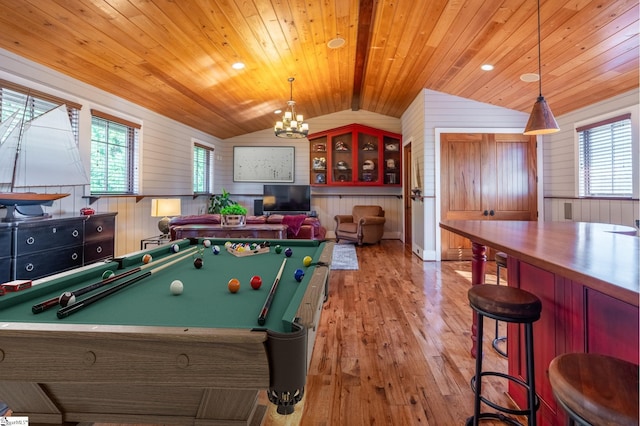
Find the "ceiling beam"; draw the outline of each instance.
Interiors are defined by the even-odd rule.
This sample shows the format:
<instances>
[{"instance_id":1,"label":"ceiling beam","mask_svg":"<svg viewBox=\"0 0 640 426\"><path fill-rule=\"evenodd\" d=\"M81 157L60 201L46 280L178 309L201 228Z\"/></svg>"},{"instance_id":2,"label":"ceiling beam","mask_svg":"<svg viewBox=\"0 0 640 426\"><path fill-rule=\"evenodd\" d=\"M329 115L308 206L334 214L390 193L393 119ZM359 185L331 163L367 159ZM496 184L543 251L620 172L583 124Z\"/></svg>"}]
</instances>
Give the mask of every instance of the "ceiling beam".
<instances>
[{"instance_id":1,"label":"ceiling beam","mask_svg":"<svg viewBox=\"0 0 640 426\"><path fill-rule=\"evenodd\" d=\"M352 102L351 107L353 111L358 111L360 107L366 67L371 37L371 29L373 25L374 15L374 4L377 0L359 0L359 7L357 37L357 41L355 57L355 63L353 87Z\"/></svg>"}]
</instances>

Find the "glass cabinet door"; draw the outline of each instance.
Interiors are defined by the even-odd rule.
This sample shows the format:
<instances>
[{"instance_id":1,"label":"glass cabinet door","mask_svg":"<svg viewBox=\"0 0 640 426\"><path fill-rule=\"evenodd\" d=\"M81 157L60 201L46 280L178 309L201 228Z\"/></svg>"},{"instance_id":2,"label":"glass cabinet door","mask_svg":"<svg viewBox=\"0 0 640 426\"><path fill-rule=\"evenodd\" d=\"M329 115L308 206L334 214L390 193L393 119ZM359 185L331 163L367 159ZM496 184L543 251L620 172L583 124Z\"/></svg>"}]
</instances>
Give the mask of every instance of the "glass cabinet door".
<instances>
[{"instance_id":1,"label":"glass cabinet door","mask_svg":"<svg viewBox=\"0 0 640 426\"><path fill-rule=\"evenodd\" d=\"M311 161L310 168L311 171L310 176L310 184L315 185L327 185L327 136L323 136L311 141L310 154Z\"/></svg>"},{"instance_id":2,"label":"glass cabinet door","mask_svg":"<svg viewBox=\"0 0 640 426\"><path fill-rule=\"evenodd\" d=\"M384 184L393 185L401 184L400 165L401 167L400 141L399 139L385 135L383 138L383 156Z\"/></svg>"},{"instance_id":3,"label":"glass cabinet door","mask_svg":"<svg viewBox=\"0 0 640 426\"><path fill-rule=\"evenodd\" d=\"M363 183L377 183L379 179L379 140L377 135L370 134L366 133L358 132L358 160L358 182Z\"/></svg>"},{"instance_id":4,"label":"glass cabinet door","mask_svg":"<svg viewBox=\"0 0 640 426\"><path fill-rule=\"evenodd\" d=\"M352 132L350 132L332 136L331 141L331 175L332 183L349 183L353 181L353 141Z\"/></svg>"}]
</instances>

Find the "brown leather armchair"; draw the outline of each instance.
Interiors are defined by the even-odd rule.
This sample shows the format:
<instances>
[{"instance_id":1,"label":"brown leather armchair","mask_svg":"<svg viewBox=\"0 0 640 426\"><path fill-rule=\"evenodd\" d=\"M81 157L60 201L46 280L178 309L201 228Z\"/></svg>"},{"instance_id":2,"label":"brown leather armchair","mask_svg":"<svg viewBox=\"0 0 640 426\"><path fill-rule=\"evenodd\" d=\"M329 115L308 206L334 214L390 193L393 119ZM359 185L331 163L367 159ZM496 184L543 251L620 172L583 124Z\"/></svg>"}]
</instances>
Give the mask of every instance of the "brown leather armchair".
<instances>
[{"instance_id":1,"label":"brown leather armchair","mask_svg":"<svg viewBox=\"0 0 640 426\"><path fill-rule=\"evenodd\" d=\"M382 207L374 205L358 205L353 206L351 215L335 215L336 227L335 233L337 242L342 239L354 241L361 245L364 243L378 243L382 238L384 230L385 219L384 215L385 213Z\"/></svg>"}]
</instances>

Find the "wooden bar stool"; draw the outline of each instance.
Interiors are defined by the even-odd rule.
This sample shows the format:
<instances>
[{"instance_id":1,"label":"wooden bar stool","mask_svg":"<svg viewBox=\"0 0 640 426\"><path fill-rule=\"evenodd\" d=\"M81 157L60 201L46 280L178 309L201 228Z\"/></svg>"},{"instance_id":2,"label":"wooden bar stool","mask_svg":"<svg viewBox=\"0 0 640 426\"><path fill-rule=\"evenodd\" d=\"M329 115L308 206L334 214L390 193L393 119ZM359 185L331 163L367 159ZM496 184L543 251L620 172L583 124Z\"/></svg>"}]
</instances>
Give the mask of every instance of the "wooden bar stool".
<instances>
[{"instance_id":1,"label":"wooden bar stool","mask_svg":"<svg viewBox=\"0 0 640 426\"><path fill-rule=\"evenodd\" d=\"M493 349L499 354L504 357L507 357L506 347L504 350L498 345L501 343L506 344L507 336L499 336L499 321L495 320L495 335L492 344ZM507 268L507 254L503 252L496 252L495 257L496 266L497 270L497 278L496 285L500 285L500 274L502 268Z\"/></svg>"},{"instance_id":2,"label":"wooden bar stool","mask_svg":"<svg viewBox=\"0 0 640 426\"><path fill-rule=\"evenodd\" d=\"M639 366L635 364L605 355L581 353L570 353L557 356L549 365L549 378L555 398L568 415L568 425L596 425L637 426L639 422Z\"/></svg>"},{"instance_id":3,"label":"wooden bar stool","mask_svg":"<svg viewBox=\"0 0 640 426\"><path fill-rule=\"evenodd\" d=\"M474 415L466 420L466 424L476 426L481 419L497 419L510 424L521 425L516 419L504 415L503 413L519 416L527 416L529 426L536 426L536 412L539 407L540 403L535 391L535 384L533 350L533 323L539 319L542 306L540 299L534 295L521 289L512 287L492 285L475 285L467 292L470 305L475 312L477 324L476 335L476 368L475 375L471 380L471 387L474 392ZM527 373L526 382L518 378L501 372L491 371L482 371L483 321L484 317L511 323L524 324L525 336L526 369ZM482 379L486 376L495 376L509 380L525 388L527 392L527 407L523 409L514 409L498 405L482 395ZM486 412L481 412L481 402L502 413Z\"/></svg>"}]
</instances>

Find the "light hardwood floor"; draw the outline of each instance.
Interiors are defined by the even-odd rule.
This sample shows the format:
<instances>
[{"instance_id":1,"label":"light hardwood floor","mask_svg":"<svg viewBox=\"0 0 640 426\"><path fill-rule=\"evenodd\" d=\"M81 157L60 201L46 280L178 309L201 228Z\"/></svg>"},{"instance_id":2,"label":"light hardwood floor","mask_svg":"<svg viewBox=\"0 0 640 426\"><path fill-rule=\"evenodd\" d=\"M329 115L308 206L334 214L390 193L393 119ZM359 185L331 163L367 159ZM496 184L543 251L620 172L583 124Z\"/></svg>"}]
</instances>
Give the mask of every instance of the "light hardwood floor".
<instances>
[{"instance_id":1,"label":"light hardwood floor","mask_svg":"<svg viewBox=\"0 0 640 426\"><path fill-rule=\"evenodd\" d=\"M356 248L359 261L359 271L332 271L328 300L325 304L310 367L305 397L292 416L279 416L271 405L264 421L264 426L324 425L328 426L389 425L462 425L473 409L472 394L469 383L475 367L474 360L470 355L471 340L470 335L471 314L466 295L470 282L470 262L423 262L398 240L384 240L381 244ZM506 372L506 361L490 348L495 323L489 319L485 324L485 368ZM506 405L510 404L505 384L498 380L483 381L486 393L493 401ZM488 262L486 281L495 283L495 263Z\"/></svg>"}]
</instances>

